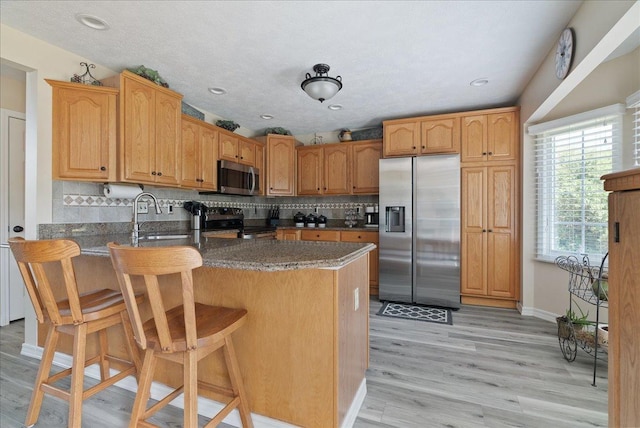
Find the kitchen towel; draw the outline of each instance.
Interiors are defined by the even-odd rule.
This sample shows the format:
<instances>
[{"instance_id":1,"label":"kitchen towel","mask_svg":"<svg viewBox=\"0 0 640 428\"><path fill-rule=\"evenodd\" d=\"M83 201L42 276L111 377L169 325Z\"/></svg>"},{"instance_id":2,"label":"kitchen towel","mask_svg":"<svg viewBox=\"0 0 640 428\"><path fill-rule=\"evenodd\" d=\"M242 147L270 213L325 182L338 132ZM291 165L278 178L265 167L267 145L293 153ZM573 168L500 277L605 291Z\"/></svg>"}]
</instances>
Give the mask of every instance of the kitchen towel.
<instances>
[{"instance_id":1,"label":"kitchen towel","mask_svg":"<svg viewBox=\"0 0 640 428\"><path fill-rule=\"evenodd\" d=\"M104 185L104 195L109 198L114 199L133 199L140 194L143 190L139 185L121 184L108 183Z\"/></svg>"}]
</instances>

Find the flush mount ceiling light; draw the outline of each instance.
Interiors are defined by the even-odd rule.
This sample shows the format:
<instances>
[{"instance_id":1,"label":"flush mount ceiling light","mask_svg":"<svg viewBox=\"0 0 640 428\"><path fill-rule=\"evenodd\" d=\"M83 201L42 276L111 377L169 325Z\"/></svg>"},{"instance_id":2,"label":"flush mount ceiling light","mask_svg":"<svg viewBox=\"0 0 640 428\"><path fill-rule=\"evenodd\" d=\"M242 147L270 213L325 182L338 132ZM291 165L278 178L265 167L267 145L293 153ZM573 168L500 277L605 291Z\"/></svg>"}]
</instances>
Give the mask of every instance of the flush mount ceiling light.
<instances>
[{"instance_id":1,"label":"flush mount ceiling light","mask_svg":"<svg viewBox=\"0 0 640 428\"><path fill-rule=\"evenodd\" d=\"M478 86L483 86L489 83L488 79L482 78L478 79L476 79L471 82L470 83L471 86L480 87Z\"/></svg>"},{"instance_id":2,"label":"flush mount ceiling light","mask_svg":"<svg viewBox=\"0 0 640 428\"><path fill-rule=\"evenodd\" d=\"M265 120L270 120L274 118L274 116L270 114L263 114L259 116L261 117L260 118L264 119Z\"/></svg>"},{"instance_id":3,"label":"flush mount ceiling light","mask_svg":"<svg viewBox=\"0 0 640 428\"><path fill-rule=\"evenodd\" d=\"M301 84L301 88L312 98L318 100L322 103L325 100L332 98L336 93L342 89L341 75L335 78L327 76L330 69L330 66L326 64L316 64L313 68L316 75L312 77L309 73L306 73L306 79Z\"/></svg>"},{"instance_id":4,"label":"flush mount ceiling light","mask_svg":"<svg viewBox=\"0 0 640 428\"><path fill-rule=\"evenodd\" d=\"M344 107L340 104L332 104L328 106L328 109L335 111L340 110Z\"/></svg>"},{"instance_id":5,"label":"flush mount ceiling light","mask_svg":"<svg viewBox=\"0 0 640 428\"><path fill-rule=\"evenodd\" d=\"M207 90L211 93L215 95L223 95L227 93L227 92L224 88L216 87L211 87Z\"/></svg>"},{"instance_id":6,"label":"flush mount ceiling light","mask_svg":"<svg viewBox=\"0 0 640 428\"><path fill-rule=\"evenodd\" d=\"M90 15L86 14L76 14L75 17L77 21L86 26L93 29L98 30L108 30L110 27L108 23L102 19L95 16Z\"/></svg>"}]
</instances>

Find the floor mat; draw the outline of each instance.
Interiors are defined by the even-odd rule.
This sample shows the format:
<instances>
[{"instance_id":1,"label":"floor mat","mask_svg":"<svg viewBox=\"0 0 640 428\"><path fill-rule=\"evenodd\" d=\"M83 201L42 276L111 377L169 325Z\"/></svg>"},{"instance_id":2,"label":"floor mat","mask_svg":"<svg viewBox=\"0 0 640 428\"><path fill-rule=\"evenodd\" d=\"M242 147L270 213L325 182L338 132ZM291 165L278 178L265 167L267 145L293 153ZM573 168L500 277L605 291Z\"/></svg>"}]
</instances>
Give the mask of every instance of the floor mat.
<instances>
[{"instance_id":1,"label":"floor mat","mask_svg":"<svg viewBox=\"0 0 640 428\"><path fill-rule=\"evenodd\" d=\"M391 317L438 323L452 325L452 315L450 309L416 305L412 304L401 303L385 302L376 315Z\"/></svg>"}]
</instances>

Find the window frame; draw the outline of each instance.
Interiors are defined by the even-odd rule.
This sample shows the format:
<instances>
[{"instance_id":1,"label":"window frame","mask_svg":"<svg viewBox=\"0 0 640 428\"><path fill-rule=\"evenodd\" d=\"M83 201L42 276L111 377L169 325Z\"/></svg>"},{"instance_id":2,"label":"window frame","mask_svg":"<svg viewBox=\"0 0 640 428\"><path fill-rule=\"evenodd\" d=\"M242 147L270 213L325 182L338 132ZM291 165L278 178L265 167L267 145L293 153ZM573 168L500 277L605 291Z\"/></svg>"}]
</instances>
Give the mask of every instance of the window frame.
<instances>
[{"instance_id":1,"label":"window frame","mask_svg":"<svg viewBox=\"0 0 640 428\"><path fill-rule=\"evenodd\" d=\"M598 156L602 153L595 145L600 137L595 138L589 131L594 132L606 121L610 121L611 131L611 149L611 170L598 172L598 185L602 189L599 179L601 175L619 170L622 166L622 119L625 107L622 103L552 121L530 126L527 132L534 138L535 152L534 162L535 166L536 212L534 254L535 260L554 261L558 255L583 254L589 241L586 236L590 227L604 228L604 234L608 233L607 223L589 221L586 217L586 191L594 186L593 178L587 178L587 162L595 160L589 158L589 154L596 153L596 161L607 157ZM578 165L581 196L579 205L580 213L580 221L556 221L558 209L559 176L557 160L565 150L575 150L576 146L581 154L579 159L564 163L566 165ZM581 242L577 251L559 249L554 247L562 225L573 225L580 229ZM595 261L602 258L605 254L590 253L587 255ZM606 194L602 188L604 200L606 207ZM575 135L579 132L580 136Z\"/></svg>"}]
</instances>

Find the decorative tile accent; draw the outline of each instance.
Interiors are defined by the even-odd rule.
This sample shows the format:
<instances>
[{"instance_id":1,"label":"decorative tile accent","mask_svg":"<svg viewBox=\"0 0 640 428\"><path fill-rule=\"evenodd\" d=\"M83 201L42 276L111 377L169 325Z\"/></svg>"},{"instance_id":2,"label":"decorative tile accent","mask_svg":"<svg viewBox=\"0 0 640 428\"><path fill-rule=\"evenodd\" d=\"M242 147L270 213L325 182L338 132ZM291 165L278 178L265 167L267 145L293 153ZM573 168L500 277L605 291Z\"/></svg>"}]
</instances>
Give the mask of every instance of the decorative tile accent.
<instances>
[{"instance_id":1,"label":"decorative tile accent","mask_svg":"<svg viewBox=\"0 0 640 428\"><path fill-rule=\"evenodd\" d=\"M278 206L282 210L312 210L316 208L321 209L350 209L363 206L363 202L333 202L311 203L271 203L253 202L223 201L208 200L202 202L208 207L223 207L249 209L269 209L274 206ZM133 199L110 198L97 195L87 195L67 194L63 196L63 205L68 206L95 207L131 207L133 204ZM172 204L175 208L181 208L184 203L192 199L185 200L177 199L164 199L158 198L158 203L162 208Z\"/></svg>"}]
</instances>

